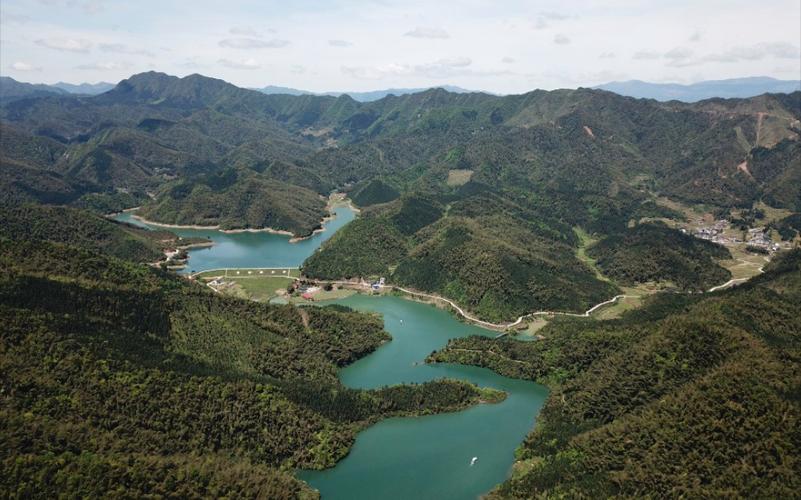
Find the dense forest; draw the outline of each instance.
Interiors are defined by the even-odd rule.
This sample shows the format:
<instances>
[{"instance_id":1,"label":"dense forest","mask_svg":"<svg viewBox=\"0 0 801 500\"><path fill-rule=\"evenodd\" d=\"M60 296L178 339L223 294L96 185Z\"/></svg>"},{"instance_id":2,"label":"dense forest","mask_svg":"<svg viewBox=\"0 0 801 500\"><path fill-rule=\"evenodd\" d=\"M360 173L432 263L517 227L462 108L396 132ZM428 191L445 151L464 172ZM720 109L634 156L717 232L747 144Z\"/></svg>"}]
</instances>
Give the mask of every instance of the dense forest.
<instances>
[{"instance_id":1,"label":"dense forest","mask_svg":"<svg viewBox=\"0 0 801 500\"><path fill-rule=\"evenodd\" d=\"M68 207L39 205L30 203L17 206L0 204L0 237L15 240L46 241L80 247L98 254L139 262L156 262L164 257L163 250L198 242L193 239L185 239L164 231L150 231L127 224L118 223L82 210Z\"/></svg>"},{"instance_id":2,"label":"dense forest","mask_svg":"<svg viewBox=\"0 0 801 500\"><path fill-rule=\"evenodd\" d=\"M173 224L218 225L226 229L273 227L306 236L318 226L325 212L324 199L332 190L346 191L360 208L378 207L373 220L357 222L304 266L316 277L384 276L404 285L444 294L490 320L508 319L535 309L582 311L616 292L574 257L579 243L571 229L577 227L600 238L623 233L631 220L677 214L652 202L659 194L688 204L705 203L712 209L749 208L760 199L775 207L796 211L801 195L797 165L801 112L801 93L765 95L748 99L713 99L691 104L634 99L595 89L535 91L520 95L457 94L438 89L361 103L348 97L267 95L196 74L182 78L151 72L131 76L109 91L93 97L36 94L0 104L0 201L18 204L27 201L68 204L105 212L139 204L146 219ZM671 255L661 261L663 271L679 258L682 276L665 276L681 288L696 289L722 274L719 268ZM642 269L618 272L625 282L653 278ZM705 270L701 278L690 276L692 268Z\"/></svg>"},{"instance_id":3,"label":"dense forest","mask_svg":"<svg viewBox=\"0 0 801 500\"><path fill-rule=\"evenodd\" d=\"M619 293L621 286L658 282L688 292L703 291L731 276L715 261L731 257L726 249L641 219L683 217L671 202L718 214L751 210L760 201L780 215L768 225L787 241L799 235L801 202L801 92L684 103L634 99L595 89L538 91L506 96L432 90L360 103L349 97L267 95L196 74L180 78L150 71L130 77L107 92L93 97L34 91L8 100L0 87L0 409L0 497L127 496L314 498L316 494L290 474L295 467L328 468L347 453L358 431L384 417L452 411L504 397L499 392L452 380L368 390L344 388L335 373L391 340L378 317L342 308L258 304L224 296L149 264L162 258L164 249L191 243L165 231L150 232L100 216L137 205L145 218L166 223L212 225L228 229L273 227L306 236L319 226L331 191L345 192L363 210L304 263L302 272L313 278L386 277L390 283L447 296L485 320L504 321L539 309L580 312ZM514 475L489 495L494 498L571 497L797 497L801 487L801 378L801 252L795 250L776 257L762 275L729 291L658 294L617 320L555 317L534 342L476 337L454 340L428 360L485 366L504 375L543 382L553 389L536 425L519 450ZM589 266L582 252L594 260L605 277ZM599 242L586 248L585 233Z\"/></svg>"},{"instance_id":4,"label":"dense forest","mask_svg":"<svg viewBox=\"0 0 801 500\"><path fill-rule=\"evenodd\" d=\"M341 308L275 306L222 297L199 285L156 268L97 253L98 243L85 243L110 233L92 214L75 210L42 209L41 216L62 215L54 220L79 237L27 238L9 229L0 238L0 314L4 327L0 336L2 396L0 400L1 490L9 497L96 496L233 496L281 498L314 497L314 493L288 473L293 467L328 468L347 453L357 431L382 417L458 410L480 401L500 400L504 395L461 382L445 380L365 391L345 388L338 381L335 370L365 355L390 339L379 318Z\"/></svg>"},{"instance_id":5,"label":"dense forest","mask_svg":"<svg viewBox=\"0 0 801 500\"><path fill-rule=\"evenodd\" d=\"M791 161L797 154L801 93L765 95L748 99L714 99L691 104L634 99L595 89L535 91L520 95L498 96L476 93L457 94L437 89L360 104L349 97L268 95L195 74L181 78L150 72L131 76L106 93L92 97L68 95L32 96L0 105L2 162L16 167L1 178L8 194L41 200L59 196L66 202L86 193L159 188L166 180L218 173L230 167L243 168L324 194L335 188L352 188L361 205L390 201L400 192L431 184L445 190L448 169L472 170L475 181L504 188L535 188L538 193L563 193L571 187L581 197L596 191L615 199L617 192L644 185L669 195L696 202L745 205L763 196L775 204L794 209L798 199L799 180Z\"/></svg>"},{"instance_id":6,"label":"dense forest","mask_svg":"<svg viewBox=\"0 0 801 500\"><path fill-rule=\"evenodd\" d=\"M682 233L661 223L643 223L627 229L623 232L610 235L588 249L587 254L596 260L597 265L605 275L624 285L633 285L650 282L670 284L682 290L691 291L704 291L729 280L732 274L715 261L732 258L730 252L723 246Z\"/></svg>"},{"instance_id":7,"label":"dense forest","mask_svg":"<svg viewBox=\"0 0 801 500\"><path fill-rule=\"evenodd\" d=\"M488 192L453 200L446 206L435 197L405 196L396 201L364 212L361 218L348 225L326 243L304 263L303 272L310 277L329 279L356 276L384 276L394 283L444 295L467 307L483 318L496 321L509 319L536 310L584 310L615 295L618 290L614 285L598 279L593 271L579 261L575 254L576 237L571 228L553 219L537 219L533 211Z\"/></svg>"},{"instance_id":8,"label":"dense forest","mask_svg":"<svg viewBox=\"0 0 801 500\"><path fill-rule=\"evenodd\" d=\"M170 224L187 225L218 226L223 229L269 228L291 232L297 236L307 236L320 227L322 219L327 215L323 198L311 190L269 178L252 171L229 168L218 173L199 176L190 180L182 180L167 184L156 202L148 204L137 213L147 219Z\"/></svg>"},{"instance_id":9,"label":"dense forest","mask_svg":"<svg viewBox=\"0 0 801 500\"><path fill-rule=\"evenodd\" d=\"M474 337L451 340L445 349L433 354L428 361L464 363L488 367L504 375L544 382L553 388L533 430L518 451L514 476L493 491L490 498L649 496L719 497L726 496L793 498L801 488L801 427L799 401L801 374L801 251L796 250L773 261L763 275L729 291L706 295L657 294L643 309L631 311L617 320L558 319L540 331L545 340L534 342Z\"/></svg>"}]
</instances>

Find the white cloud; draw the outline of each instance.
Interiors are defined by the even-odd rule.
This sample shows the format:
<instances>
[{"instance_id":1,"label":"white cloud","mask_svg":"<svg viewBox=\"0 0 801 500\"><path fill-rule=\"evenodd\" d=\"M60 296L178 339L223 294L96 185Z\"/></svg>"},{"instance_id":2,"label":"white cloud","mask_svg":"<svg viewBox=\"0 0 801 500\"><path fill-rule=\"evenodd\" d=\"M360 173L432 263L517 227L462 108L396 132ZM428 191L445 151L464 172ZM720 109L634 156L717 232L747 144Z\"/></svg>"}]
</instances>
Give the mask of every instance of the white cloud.
<instances>
[{"instance_id":1,"label":"white cloud","mask_svg":"<svg viewBox=\"0 0 801 500\"><path fill-rule=\"evenodd\" d=\"M441 28L431 27L417 27L412 30L405 33L404 36L409 37L419 38L434 39L446 39L451 37L445 30Z\"/></svg>"},{"instance_id":2,"label":"white cloud","mask_svg":"<svg viewBox=\"0 0 801 500\"><path fill-rule=\"evenodd\" d=\"M508 57L503 57L501 60L502 63L507 64L511 64L516 62L516 60L514 58L510 57L506 56Z\"/></svg>"},{"instance_id":3,"label":"white cloud","mask_svg":"<svg viewBox=\"0 0 801 500\"><path fill-rule=\"evenodd\" d=\"M770 57L782 59L794 59L798 60L801 56L801 51L798 46L783 42L775 43L763 43L750 46L742 46L734 47L722 53L704 56L701 60L705 62L724 62L728 63L733 62L758 60Z\"/></svg>"},{"instance_id":4,"label":"white cloud","mask_svg":"<svg viewBox=\"0 0 801 500\"><path fill-rule=\"evenodd\" d=\"M131 64L126 62L94 62L96 63L85 64L79 65L74 68L81 70L100 70L105 71L118 70L129 69L131 66Z\"/></svg>"},{"instance_id":5,"label":"white cloud","mask_svg":"<svg viewBox=\"0 0 801 500\"><path fill-rule=\"evenodd\" d=\"M341 72L356 79L375 80L386 78L396 78L409 77L437 79L450 78L460 76L497 76L514 74L509 71L489 71L475 70L471 68L472 60L467 57L442 58L432 62L420 64L404 64L394 63L371 67L361 67L341 66Z\"/></svg>"},{"instance_id":6,"label":"white cloud","mask_svg":"<svg viewBox=\"0 0 801 500\"><path fill-rule=\"evenodd\" d=\"M541 12L539 16L554 21L567 20L572 16L566 14L550 11L552 12Z\"/></svg>"},{"instance_id":7,"label":"white cloud","mask_svg":"<svg viewBox=\"0 0 801 500\"><path fill-rule=\"evenodd\" d=\"M131 47L120 43L102 43L97 46L101 51L115 53L133 55L141 55L149 57L154 57L154 53L148 50Z\"/></svg>"},{"instance_id":8,"label":"white cloud","mask_svg":"<svg viewBox=\"0 0 801 500\"><path fill-rule=\"evenodd\" d=\"M637 51L633 56L633 60L654 60L659 59L663 56L660 53L652 51Z\"/></svg>"},{"instance_id":9,"label":"white cloud","mask_svg":"<svg viewBox=\"0 0 801 500\"><path fill-rule=\"evenodd\" d=\"M234 26L229 29L229 34L236 35L252 37L257 37L261 36L259 32L255 29L251 27L247 26Z\"/></svg>"},{"instance_id":10,"label":"white cloud","mask_svg":"<svg viewBox=\"0 0 801 500\"><path fill-rule=\"evenodd\" d=\"M330 46L339 47L349 47L353 45L351 42L344 40L336 39L332 39L334 40L329 40L328 43Z\"/></svg>"},{"instance_id":11,"label":"white cloud","mask_svg":"<svg viewBox=\"0 0 801 500\"><path fill-rule=\"evenodd\" d=\"M85 53L89 52L93 45L91 41L83 39L67 38L50 38L46 39L39 39L34 42L41 47L62 51Z\"/></svg>"},{"instance_id":12,"label":"white cloud","mask_svg":"<svg viewBox=\"0 0 801 500\"><path fill-rule=\"evenodd\" d=\"M191 70L196 70L205 67L205 65L199 62L197 57L191 57L183 60L183 61L176 63L177 66L183 68Z\"/></svg>"},{"instance_id":13,"label":"white cloud","mask_svg":"<svg viewBox=\"0 0 801 500\"><path fill-rule=\"evenodd\" d=\"M10 68L16 71L22 71L26 72L35 71L41 71L42 68L22 61L18 61L11 64Z\"/></svg>"},{"instance_id":14,"label":"white cloud","mask_svg":"<svg viewBox=\"0 0 801 500\"><path fill-rule=\"evenodd\" d=\"M262 66L254 59L250 58L243 60L232 60L224 58L219 60L218 59L218 63L226 67L233 69L244 69L251 70L258 69Z\"/></svg>"},{"instance_id":15,"label":"white cloud","mask_svg":"<svg viewBox=\"0 0 801 500\"><path fill-rule=\"evenodd\" d=\"M678 47L663 54L656 52L638 52L632 57L636 60L655 60L665 58L668 62L668 66L680 68L711 63L734 63L750 61L757 61L769 58L801 60L801 52L800 48L789 43L775 42L777 43L763 43L750 46L739 46L733 47L723 52L709 54L694 58L694 51L688 48Z\"/></svg>"},{"instance_id":16,"label":"white cloud","mask_svg":"<svg viewBox=\"0 0 801 500\"><path fill-rule=\"evenodd\" d=\"M570 43L572 41L566 35L562 34L559 34L555 35L553 40L555 44L562 45L566 45Z\"/></svg>"},{"instance_id":17,"label":"white cloud","mask_svg":"<svg viewBox=\"0 0 801 500\"><path fill-rule=\"evenodd\" d=\"M685 48L677 47L665 53L663 57L670 60L674 61L678 61L685 60L689 58L693 55L693 51L689 49Z\"/></svg>"},{"instance_id":18,"label":"white cloud","mask_svg":"<svg viewBox=\"0 0 801 500\"><path fill-rule=\"evenodd\" d=\"M263 40L252 38L231 38L227 39L224 39L219 42L219 46L226 48L243 49L247 50L252 49L275 48L280 48L288 46L291 43L287 40L277 39Z\"/></svg>"},{"instance_id":19,"label":"white cloud","mask_svg":"<svg viewBox=\"0 0 801 500\"><path fill-rule=\"evenodd\" d=\"M542 17L538 17L534 22L532 26L533 29L537 30L541 30L545 29L549 27L549 24L546 19Z\"/></svg>"},{"instance_id":20,"label":"white cloud","mask_svg":"<svg viewBox=\"0 0 801 500\"><path fill-rule=\"evenodd\" d=\"M540 12L532 25L533 29L538 30L542 30L548 28L551 24L553 22L563 21L571 18L572 16L556 12Z\"/></svg>"},{"instance_id":21,"label":"white cloud","mask_svg":"<svg viewBox=\"0 0 801 500\"><path fill-rule=\"evenodd\" d=\"M445 83L503 93L590 84L605 71L615 71L640 80L655 81L661 78L686 82L760 75L797 79L801 71L799 54L801 3L797 0L766 0L762 2L729 2L724 10L714 2L658 3L642 6L634 0L584 0L576 4L522 1L495 3L482 0L459 2L457 8L447 2L381 0L368 2L302 2L287 8L250 0L228 0L221 9L208 2L197 2L189 9L181 2L138 0L135 4L118 1L54 0L44 6L37 0L1 0L0 72L15 73L11 66L17 60L43 69L37 73L23 73L42 81L80 81L93 72L76 70L77 65L108 61L130 61L130 69L96 72L96 76L119 77L152 68L176 75L198 72L250 88L273 84L318 91L369 90L378 86L366 77L384 79L380 86L426 87ZM568 45L556 45L553 38L559 33L571 40ZM263 70L244 71L250 56ZM454 64L461 56L473 60L467 67ZM83 11L106 7L90 17ZM234 64L226 66L217 61L224 57ZM280 27L279 33L270 33L269 26ZM283 43L270 43L270 39L284 39ZM516 61L503 62L507 55Z\"/></svg>"}]
</instances>

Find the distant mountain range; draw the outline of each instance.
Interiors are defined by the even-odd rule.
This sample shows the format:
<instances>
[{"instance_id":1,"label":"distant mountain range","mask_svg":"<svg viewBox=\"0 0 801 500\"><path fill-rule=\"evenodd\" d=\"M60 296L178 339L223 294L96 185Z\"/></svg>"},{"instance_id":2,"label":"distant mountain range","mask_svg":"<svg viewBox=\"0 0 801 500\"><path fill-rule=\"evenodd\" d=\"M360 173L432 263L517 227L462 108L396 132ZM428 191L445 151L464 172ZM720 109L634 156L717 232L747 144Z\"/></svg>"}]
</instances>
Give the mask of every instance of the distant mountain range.
<instances>
[{"instance_id":1,"label":"distant mountain range","mask_svg":"<svg viewBox=\"0 0 801 500\"><path fill-rule=\"evenodd\" d=\"M44 84L36 84L21 82L9 77L4 76L0 76L0 103L5 103L14 101L20 99L32 97L41 97L51 95L57 95L61 96L70 95L97 95L107 91L115 87L115 84L104 82L99 82L94 84L84 83L78 85L61 82L52 85Z\"/></svg>"},{"instance_id":2,"label":"distant mountain range","mask_svg":"<svg viewBox=\"0 0 801 500\"><path fill-rule=\"evenodd\" d=\"M105 92L114 88L116 84L107 82L89 83L74 84L63 82L59 82L50 86L66 91L71 94L96 95Z\"/></svg>"},{"instance_id":3,"label":"distant mountain range","mask_svg":"<svg viewBox=\"0 0 801 500\"><path fill-rule=\"evenodd\" d=\"M687 85L675 83L654 83L637 80L620 81L606 83L592 88L605 90L629 97L654 99L660 101L676 100L686 102L693 102L713 98L746 98L768 93L790 93L801 89L801 80L780 80L768 77L749 77L732 79L703 81ZM60 95L98 95L114 88L115 84L107 82L72 84L64 82L52 84L37 84L20 82L8 77L0 77L0 102L9 102L22 98L40 96L49 94ZM250 89L269 95L279 94L296 96L301 95L330 96L336 97L347 95L359 102L373 102L390 95L398 96L419 93L435 87L405 88L392 88L361 92L314 92L288 87L269 85L264 87ZM461 87L450 85L437 86L451 93L464 93L477 92L492 94L486 91L465 89Z\"/></svg>"},{"instance_id":4,"label":"distant mountain range","mask_svg":"<svg viewBox=\"0 0 801 500\"><path fill-rule=\"evenodd\" d=\"M693 102L713 98L746 98L768 93L790 93L797 90L801 90L801 80L780 80L768 77L750 77L721 80L704 81L686 85L674 83L651 83L638 80L632 80L620 82L612 82L594 87L626 96L638 98L648 98L663 101L676 100L686 102Z\"/></svg>"},{"instance_id":5,"label":"distant mountain range","mask_svg":"<svg viewBox=\"0 0 801 500\"><path fill-rule=\"evenodd\" d=\"M114 88L115 84L106 82L74 84L63 82L52 84L37 84L21 82L9 77L0 77L0 102L10 102L22 98L43 96L48 94L59 95L97 95L108 91ZM329 96L337 97L347 94L355 100L361 102L369 102L376 101L388 95L406 95L422 92L434 87L420 88L394 88L363 92L327 92L317 93L288 87L269 85L262 88L255 88L251 89L269 95L281 94L297 96L302 95ZM451 85L446 85L438 87L453 93L468 93L474 91Z\"/></svg>"},{"instance_id":6,"label":"distant mountain range","mask_svg":"<svg viewBox=\"0 0 801 500\"><path fill-rule=\"evenodd\" d=\"M363 92L326 92L318 93L286 87L269 85L262 88L254 88L252 89L268 95L276 94L299 95L306 95L329 96L338 97L342 95L347 95L359 102L370 102L379 100L388 95L394 95L398 96L419 93L435 87L415 88L394 88ZM437 87L453 93L462 93L477 92L490 93L483 91L474 91L451 85L446 85Z\"/></svg>"},{"instance_id":7,"label":"distant mountain range","mask_svg":"<svg viewBox=\"0 0 801 500\"><path fill-rule=\"evenodd\" d=\"M66 91L44 84L34 84L19 82L9 77L0 76L0 104L13 101L18 99L30 97L37 97L51 95L63 95L68 93Z\"/></svg>"},{"instance_id":8,"label":"distant mountain range","mask_svg":"<svg viewBox=\"0 0 801 500\"><path fill-rule=\"evenodd\" d=\"M747 77L731 79L703 81L686 85L674 83L654 83L635 80L607 83L592 88L614 92L620 95L638 98L647 98L663 101L676 100L686 102L693 102L713 98L746 98L768 93L790 93L801 89L801 80L780 80L768 77ZM376 101L388 95L404 95L418 93L429 89L427 88L393 88L364 92L328 92L318 93L287 87L269 85L265 87L252 89L267 94L308 95L324 95L337 97L346 94L360 102L369 102ZM491 92L470 90L450 85L437 87L455 93L481 92L486 93Z\"/></svg>"}]
</instances>

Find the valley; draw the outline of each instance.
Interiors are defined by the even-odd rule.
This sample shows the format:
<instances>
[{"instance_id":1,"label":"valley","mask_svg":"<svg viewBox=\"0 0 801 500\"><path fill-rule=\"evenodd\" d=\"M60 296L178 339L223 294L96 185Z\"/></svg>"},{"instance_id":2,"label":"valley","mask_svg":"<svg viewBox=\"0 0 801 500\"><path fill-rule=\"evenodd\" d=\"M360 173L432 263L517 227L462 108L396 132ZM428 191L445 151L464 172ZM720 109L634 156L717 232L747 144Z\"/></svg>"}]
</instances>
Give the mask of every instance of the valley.
<instances>
[{"instance_id":1,"label":"valley","mask_svg":"<svg viewBox=\"0 0 801 500\"><path fill-rule=\"evenodd\" d=\"M801 92L688 103L630 98L595 89L541 91L505 96L434 89L362 102L341 96L265 94L196 74L180 78L152 71L131 76L98 96L35 92L0 104L0 314L2 318L2 490L17 496L106 496L124 479L127 495L298 498L500 498L625 496L792 496L801 489L798 420L801 278Z\"/></svg>"}]
</instances>

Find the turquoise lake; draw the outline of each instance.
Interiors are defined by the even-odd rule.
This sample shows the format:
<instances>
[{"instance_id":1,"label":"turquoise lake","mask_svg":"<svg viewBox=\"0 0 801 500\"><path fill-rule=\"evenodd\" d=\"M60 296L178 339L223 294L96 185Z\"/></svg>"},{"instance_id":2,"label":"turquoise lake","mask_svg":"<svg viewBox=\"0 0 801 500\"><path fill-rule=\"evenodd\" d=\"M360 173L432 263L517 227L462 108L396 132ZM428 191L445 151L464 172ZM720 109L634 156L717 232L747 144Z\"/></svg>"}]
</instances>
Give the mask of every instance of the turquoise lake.
<instances>
[{"instance_id":1,"label":"turquoise lake","mask_svg":"<svg viewBox=\"0 0 801 500\"><path fill-rule=\"evenodd\" d=\"M459 322L447 312L428 305L393 296L375 296L355 295L336 302L358 310L377 312L383 315L386 329L394 338L375 352L340 371L340 378L345 385L356 388L370 388L409 382L422 382L444 377L470 381L478 385L504 390L509 395L503 403L479 405L462 412L413 418L395 418L382 421L359 434L349 455L332 469L320 471L301 471L298 476L320 491L324 499L473 499L487 492L509 475L514 459L514 451L534 425L535 419L547 395L547 388L534 383L502 377L487 369L458 365L424 364L424 359L431 352L444 346L450 338L474 335L493 336L497 333ZM470 465L472 457L478 457L474 465Z\"/></svg>"},{"instance_id":2,"label":"turquoise lake","mask_svg":"<svg viewBox=\"0 0 801 500\"><path fill-rule=\"evenodd\" d=\"M547 389L535 383L503 377L485 369L460 365L424 364L425 356L446 345L448 339L472 335L495 336L494 332L460 322L447 312L428 305L393 296L355 295L335 302L358 310L380 313L393 340L372 354L341 370L338 376L346 386L357 388L370 388L403 383L418 383L445 377L469 381L481 386L503 390L509 395L503 403L479 405L461 412L412 418L393 418L382 421L359 433L351 452L333 468L321 471L298 471L297 476L321 492L323 499L475 499L508 477L514 460L514 451L534 425L536 417L547 395ZM335 209L336 217L325 224L326 230L298 243L289 243L289 237L264 232L244 233L225 233L215 230L169 229L182 236L208 238L214 241L214 247L190 250L188 272L219 268L297 267L326 240L355 217L354 211L345 205ZM124 213L115 219L146 227L151 227ZM471 467L472 457L478 458Z\"/></svg>"},{"instance_id":3,"label":"turquoise lake","mask_svg":"<svg viewBox=\"0 0 801 500\"><path fill-rule=\"evenodd\" d=\"M211 229L180 229L147 224L134 218L132 212L124 212L113 217L117 220L152 229L165 229L184 237L211 239L215 244L210 247L190 249L188 265L182 272L197 272L205 270L225 268L286 267L297 267L325 241L331 237L336 231L355 218L355 211L345 204L334 207L334 218L324 223L325 230L303 240L293 243L289 242L289 236L265 232L246 232L228 233Z\"/></svg>"}]
</instances>

